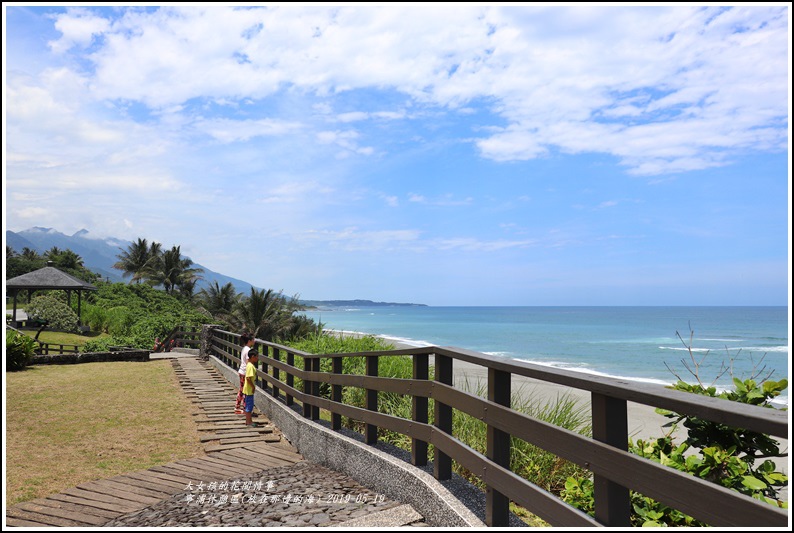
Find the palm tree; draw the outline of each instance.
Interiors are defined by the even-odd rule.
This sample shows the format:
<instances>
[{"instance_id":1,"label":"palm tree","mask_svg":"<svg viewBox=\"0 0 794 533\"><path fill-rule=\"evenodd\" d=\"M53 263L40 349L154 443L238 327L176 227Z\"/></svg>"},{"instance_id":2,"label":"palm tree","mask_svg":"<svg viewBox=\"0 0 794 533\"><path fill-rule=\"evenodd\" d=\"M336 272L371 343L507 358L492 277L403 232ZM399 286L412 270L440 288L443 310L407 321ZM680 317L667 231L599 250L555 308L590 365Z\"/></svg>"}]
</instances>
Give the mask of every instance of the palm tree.
<instances>
[{"instance_id":1,"label":"palm tree","mask_svg":"<svg viewBox=\"0 0 794 533\"><path fill-rule=\"evenodd\" d=\"M62 253L62 252L58 247L54 246L53 247L46 251L44 255L48 260L55 262L57 262L57 260Z\"/></svg>"},{"instance_id":2,"label":"palm tree","mask_svg":"<svg viewBox=\"0 0 794 533\"><path fill-rule=\"evenodd\" d=\"M222 288L216 279L212 284L200 291L199 296L203 306L214 318L227 319L234 309L240 298L231 282L226 283Z\"/></svg>"},{"instance_id":3,"label":"palm tree","mask_svg":"<svg viewBox=\"0 0 794 533\"><path fill-rule=\"evenodd\" d=\"M193 278L185 280L179 285L179 293L186 301L192 305L194 305L196 294L194 293L196 284L199 278L194 276Z\"/></svg>"},{"instance_id":4,"label":"palm tree","mask_svg":"<svg viewBox=\"0 0 794 533\"><path fill-rule=\"evenodd\" d=\"M152 252L157 244L157 251L159 251L159 243L152 243L151 249L146 239L138 238L137 242L132 243L126 250L117 255L119 260L112 267L123 271L123 277L132 276L130 283L134 282L140 283L144 276L147 266L152 258Z\"/></svg>"},{"instance_id":5,"label":"palm tree","mask_svg":"<svg viewBox=\"0 0 794 533\"><path fill-rule=\"evenodd\" d=\"M71 250L67 249L59 254L55 262L59 267L67 269L78 269L83 267L84 262L82 258L77 254Z\"/></svg>"},{"instance_id":6,"label":"palm tree","mask_svg":"<svg viewBox=\"0 0 794 533\"><path fill-rule=\"evenodd\" d=\"M6 259L9 259L14 257L17 255L15 251L12 247L6 245Z\"/></svg>"},{"instance_id":7,"label":"palm tree","mask_svg":"<svg viewBox=\"0 0 794 533\"><path fill-rule=\"evenodd\" d=\"M21 256L26 259L31 260L35 260L40 258L39 254L34 250L31 249L25 246L22 250Z\"/></svg>"},{"instance_id":8,"label":"palm tree","mask_svg":"<svg viewBox=\"0 0 794 533\"><path fill-rule=\"evenodd\" d=\"M240 329L251 331L255 337L268 341L273 341L288 329L289 320L292 315L292 309L281 293L276 293L272 289L256 291L252 286L250 296L242 299L235 310L234 319L235 325Z\"/></svg>"},{"instance_id":9,"label":"palm tree","mask_svg":"<svg viewBox=\"0 0 794 533\"><path fill-rule=\"evenodd\" d=\"M171 250L168 250L151 259L146 268L145 276L150 284L155 285L162 285L167 293L171 293L177 288L200 278L199 274L204 270L190 267L193 263L191 259L181 257L180 246L173 246Z\"/></svg>"}]
</instances>

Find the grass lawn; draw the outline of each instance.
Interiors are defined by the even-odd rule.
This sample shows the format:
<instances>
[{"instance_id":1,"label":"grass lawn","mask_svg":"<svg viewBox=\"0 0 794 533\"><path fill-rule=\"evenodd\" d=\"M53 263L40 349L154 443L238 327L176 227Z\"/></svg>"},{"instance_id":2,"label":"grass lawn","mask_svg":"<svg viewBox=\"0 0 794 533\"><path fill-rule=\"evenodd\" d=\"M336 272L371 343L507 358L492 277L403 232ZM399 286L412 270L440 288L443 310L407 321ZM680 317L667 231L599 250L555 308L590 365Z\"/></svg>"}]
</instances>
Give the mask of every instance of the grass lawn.
<instances>
[{"instance_id":1,"label":"grass lawn","mask_svg":"<svg viewBox=\"0 0 794 533\"><path fill-rule=\"evenodd\" d=\"M5 439L6 453L6 504L10 505L56 493L84 482L110 477L181 459L204 455L192 414L196 410L182 392L169 360L145 362L119 362L32 366L23 371L6 373L5 401L6 415Z\"/></svg>"},{"instance_id":2,"label":"grass lawn","mask_svg":"<svg viewBox=\"0 0 794 533\"><path fill-rule=\"evenodd\" d=\"M58 345L60 344L67 345L74 345L81 347L89 341L105 337L110 337L108 333L93 332L89 332L83 335L79 334L68 333L57 331L53 331L43 330L39 336L39 341L46 343ZM22 333L32 338L35 338L36 330L21 330Z\"/></svg>"}]
</instances>

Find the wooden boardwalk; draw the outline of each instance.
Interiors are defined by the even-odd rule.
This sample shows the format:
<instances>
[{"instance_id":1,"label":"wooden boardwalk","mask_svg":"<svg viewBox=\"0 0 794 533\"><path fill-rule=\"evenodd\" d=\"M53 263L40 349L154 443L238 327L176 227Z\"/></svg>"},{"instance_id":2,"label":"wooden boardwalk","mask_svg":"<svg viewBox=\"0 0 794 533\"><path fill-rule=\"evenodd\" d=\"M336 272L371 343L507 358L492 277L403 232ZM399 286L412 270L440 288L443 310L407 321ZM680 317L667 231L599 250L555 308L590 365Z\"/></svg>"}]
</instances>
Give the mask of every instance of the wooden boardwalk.
<instances>
[{"instance_id":1,"label":"wooden boardwalk","mask_svg":"<svg viewBox=\"0 0 794 533\"><path fill-rule=\"evenodd\" d=\"M196 357L182 357L171 360L184 390L198 408L194 416L202 435L201 440L205 446L206 456L182 460L111 478L84 483L60 493L14 505L6 509L6 525L28 527L94 527L101 526L120 516L146 508L187 490L190 484L220 482L275 467L295 464L305 459L281 436L281 432L261 415L255 419L263 426L257 429L245 428L244 416L233 414L236 390L210 365L201 361Z\"/></svg>"}]
</instances>

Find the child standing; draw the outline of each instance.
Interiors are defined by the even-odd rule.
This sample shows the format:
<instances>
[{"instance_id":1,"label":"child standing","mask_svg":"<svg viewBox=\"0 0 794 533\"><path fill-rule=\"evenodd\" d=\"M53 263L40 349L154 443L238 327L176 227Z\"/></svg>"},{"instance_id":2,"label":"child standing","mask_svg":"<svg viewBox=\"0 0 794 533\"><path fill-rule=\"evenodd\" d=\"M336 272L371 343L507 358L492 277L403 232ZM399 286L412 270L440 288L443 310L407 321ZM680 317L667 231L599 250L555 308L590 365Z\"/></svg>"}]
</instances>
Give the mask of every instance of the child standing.
<instances>
[{"instance_id":1,"label":"child standing","mask_svg":"<svg viewBox=\"0 0 794 533\"><path fill-rule=\"evenodd\" d=\"M244 395L243 390L245 383L245 378L249 352L253 346L255 341L254 336L251 334L246 332L241 335L241 342L244 346L241 353L241 364L238 370L239 380L240 380L235 409L235 414L243 414L243 405Z\"/></svg>"},{"instance_id":2,"label":"child standing","mask_svg":"<svg viewBox=\"0 0 794 533\"><path fill-rule=\"evenodd\" d=\"M248 359L245 376L245 384L243 389L244 399L245 423L247 427L258 427L258 424L252 422L252 417L254 402L255 383L257 375L257 371L258 353L254 351L249 351L248 355Z\"/></svg>"}]
</instances>

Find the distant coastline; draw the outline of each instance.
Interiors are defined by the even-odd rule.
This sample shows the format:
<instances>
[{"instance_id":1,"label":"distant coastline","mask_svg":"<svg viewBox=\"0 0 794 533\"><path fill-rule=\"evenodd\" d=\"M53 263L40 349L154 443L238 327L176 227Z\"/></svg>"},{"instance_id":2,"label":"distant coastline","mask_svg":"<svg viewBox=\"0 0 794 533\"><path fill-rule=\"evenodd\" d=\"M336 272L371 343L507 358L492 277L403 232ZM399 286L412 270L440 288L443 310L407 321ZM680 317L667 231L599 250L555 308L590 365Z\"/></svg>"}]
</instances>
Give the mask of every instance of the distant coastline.
<instances>
[{"instance_id":1,"label":"distant coastline","mask_svg":"<svg viewBox=\"0 0 794 533\"><path fill-rule=\"evenodd\" d=\"M301 300L300 304L307 308L325 308L348 307L391 307L395 306L406 307L427 307L427 304L409 303L381 302L376 302L369 300L356 299L354 300Z\"/></svg>"}]
</instances>

